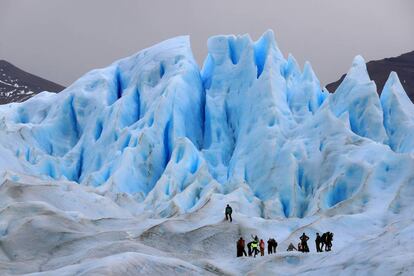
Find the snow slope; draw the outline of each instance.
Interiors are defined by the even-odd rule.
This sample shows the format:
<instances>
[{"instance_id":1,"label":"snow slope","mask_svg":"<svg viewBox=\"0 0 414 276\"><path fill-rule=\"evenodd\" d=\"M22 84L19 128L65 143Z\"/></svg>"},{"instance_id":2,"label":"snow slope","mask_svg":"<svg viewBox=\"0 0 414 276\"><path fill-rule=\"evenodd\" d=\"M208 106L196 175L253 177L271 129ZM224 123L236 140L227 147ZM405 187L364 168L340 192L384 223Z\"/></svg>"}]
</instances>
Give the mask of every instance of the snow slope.
<instances>
[{"instance_id":1,"label":"snow slope","mask_svg":"<svg viewBox=\"0 0 414 276\"><path fill-rule=\"evenodd\" d=\"M191 275L289 275L302 273L306 275L354 274L361 275L411 275L414 253L410 244L414 231L413 216L409 208L413 198L412 188L405 186L399 198L405 212L375 210L345 215L338 214L338 210L327 214L303 218L269 219L245 215L236 210L234 223L223 222L222 206L226 201L236 201L238 197L215 195L206 206L194 212L165 219L151 219L133 215L107 198L96 194L94 189L68 182L63 182L52 184L48 181L41 182L24 176L19 183L10 179L0 186L1 201L0 222L0 270L3 275L34 273L29 275ZM241 234L247 239L252 234L257 234L265 239L275 236L279 243L278 254L255 258L235 258L235 242ZM303 230L313 239L315 232L329 230L335 233L333 251L329 253L316 253L313 241L309 243L311 253L285 252L289 242L297 242Z\"/></svg>"},{"instance_id":2,"label":"snow slope","mask_svg":"<svg viewBox=\"0 0 414 276\"><path fill-rule=\"evenodd\" d=\"M0 171L3 181L0 190L2 236L0 242L3 254L0 265L8 274L48 271L52 274L136 273L140 268L142 273L217 274L262 273L276 269L282 274L336 272L343 269L345 274L372 272L385 275L410 272L414 251L405 244L412 238L413 216L410 211L414 194L413 107L395 73L391 74L379 99L374 82L370 81L363 58L356 57L345 79L332 95L323 90L309 62L301 70L291 54L286 60L278 48L271 30L254 43L249 36L215 36L208 40L209 52L201 71L194 60L188 37L177 37L151 47L102 69L91 71L59 94L44 92L23 103L0 106ZM265 239L276 235L283 250L304 231L312 235L329 230L335 233L334 252L327 254L284 253L255 260L234 260L235 242L240 234L246 236L256 233ZM235 211L235 224L223 223L223 208L229 202ZM370 244L369 253L363 248Z\"/></svg>"}]
</instances>

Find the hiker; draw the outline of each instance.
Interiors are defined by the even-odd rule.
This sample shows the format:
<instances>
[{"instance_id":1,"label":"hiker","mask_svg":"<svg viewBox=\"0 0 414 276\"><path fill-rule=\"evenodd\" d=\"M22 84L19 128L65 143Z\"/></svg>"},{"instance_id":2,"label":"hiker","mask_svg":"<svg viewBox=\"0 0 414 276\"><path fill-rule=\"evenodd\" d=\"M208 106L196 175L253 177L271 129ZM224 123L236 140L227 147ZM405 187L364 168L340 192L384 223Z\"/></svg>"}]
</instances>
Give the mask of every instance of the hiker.
<instances>
[{"instance_id":1,"label":"hiker","mask_svg":"<svg viewBox=\"0 0 414 276\"><path fill-rule=\"evenodd\" d=\"M287 251L297 251L297 250L292 243L290 243L287 249Z\"/></svg>"},{"instance_id":2,"label":"hiker","mask_svg":"<svg viewBox=\"0 0 414 276\"><path fill-rule=\"evenodd\" d=\"M242 257L244 253L245 256L247 256L245 249L245 242L241 236L237 243L237 257Z\"/></svg>"},{"instance_id":3,"label":"hiker","mask_svg":"<svg viewBox=\"0 0 414 276\"><path fill-rule=\"evenodd\" d=\"M324 233L321 237L321 251L322 253L323 249L325 245L325 251L331 251L333 237L333 233L329 232Z\"/></svg>"},{"instance_id":4,"label":"hiker","mask_svg":"<svg viewBox=\"0 0 414 276\"><path fill-rule=\"evenodd\" d=\"M302 233L304 234L300 237L301 243L302 252L309 252L309 248L307 242L309 239L308 235L307 237L305 233Z\"/></svg>"},{"instance_id":5,"label":"hiker","mask_svg":"<svg viewBox=\"0 0 414 276\"><path fill-rule=\"evenodd\" d=\"M252 255L252 250L251 243L250 241L247 245L248 251L248 256L251 257Z\"/></svg>"},{"instance_id":6,"label":"hiker","mask_svg":"<svg viewBox=\"0 0 414 276\"><path fill-rule=\"evenodd\" d=\"M276 251L278 244L276 240L272 238L272 249L273 253L276 253Z\"/></svg>"},{"instance_id":7,"label":"hiker","mask_svg":"<svg viewBox=\"0 0 414 276\"><path fill-rule=\"evenodd\" d=\"M322 252L321 247L321 241L322 243L321 237L318 232L317 234L316 232L316 237L315 241L316 247L317 252Z\"/></svg>"},{"instance_id":8,"label":"hiker","mask_svg":"<svg viewBox=\"0 0 414 276\"><path fill-rule=\"evenodd\" d=\"M333 234L334 233L328 232L327 231L326 246L326 251L331 251L332 246Z\"/></svg>"},{"instance_id":9,"label":"hiker","mask_svg":"<svg viewBox=\"0 0 414 276\"><path fill-rule=\"evenodd\" d=\"M259 244L261 256L264 256L265 244L263 240L264 239L260 239L260 243Z\"/></svg>"},{"instance_id":10,"label":"hiker","mask_svg":"<svg viewBox=\"0 0 414 276\"><path fill-rule=\"evenodd\" d=\"M232 209L228 203L225 209L225 214L226 220L230 220L230 222L232 222L232 218L231 213L232 215Z\"/></svg>"},{"instance_id":11,"label":"hiker","mask_svg":"<svg viewBox=\"0 0 414 276\"><path fill-rule=\"evenodd\" d=\"M268 255L272 254L273 252L273 239L269 238L268 242L267 240Z\"/></svg>"},{"instance_id":12,"label":"hiker","mask_svg":"<svg viewBox=\"0 0 414 276\"><path fill-rule=\"evenodd\" d=\"M304 252L303 249L301 242L299 242L298 245L298 249L296 249L300 252Z\"/></svg>"},{"instance_id":13,"label":"hiker","mask_svg":"<svg viewBox=\"0 0 414 276\"><path fill-rule=\"evenodd\" d=\"M321 239L321 244L320 249L322 253L325 245L325 251L328 251L326 250L327 244L327 233L329 232L326 232L322 234Z\"/></svg>"},{"instance_id":14,"label":"hiker","mask_svg":"<svg viewBox=\"0 0 414 276\"><path fill-rule=\"evenodd\" d=\"M242 255L241 250L241 246L240 242L241 243L240 241L241 237L236 243L237 254L236 255L237 257L241 257Z\"/></svg>"},{"instance_id":15,"label":"hiker","mask_svg":"<svg viewBox=\"0 0 414 276\"><path fill-rule=\"evenodd\" d=\"M251 253L254 253L254 259L256 256L259 252L258 248L259 246L259 244L257 240L253 240L251 243L251 247L253 252Z\"/></svg>"}]
</instances>

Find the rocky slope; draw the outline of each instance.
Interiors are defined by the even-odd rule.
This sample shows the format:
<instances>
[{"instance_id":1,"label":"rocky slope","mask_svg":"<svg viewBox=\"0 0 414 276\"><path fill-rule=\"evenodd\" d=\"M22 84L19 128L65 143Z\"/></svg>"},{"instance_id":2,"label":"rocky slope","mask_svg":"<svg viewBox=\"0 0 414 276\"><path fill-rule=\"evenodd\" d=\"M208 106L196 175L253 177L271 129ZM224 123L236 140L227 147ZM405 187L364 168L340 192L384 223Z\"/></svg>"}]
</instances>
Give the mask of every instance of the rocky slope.
<instances>
[{"instance_id":1,"label":"rocky slope","mask_svg":"<svg viewBox=\"0 0 414 276\"><path fill-rule=\"evenodd\" d=\"M378 89L378 93L380 94L388 78L389 74L393 71L397 73L401 81L402 85L407 94L413 103L414 101L414 51L412 51L401 55L397 57L387 58L380 60L369 61L366 65L370 77L376 84ZM328 84L326 87L329 91L334 92L346 76L344 74L338 81Z\"/></svg>"},{"instance_id":2,"label":"rocky slope","mask_svg":"<svg viewBox=\"0 0 414 276\"><path fill-rule=\"evenodd\" d=\"M58 92L62 91L65 87L52 82L36 76L26 72L20 69L8 62L4 60L0 60L0 104L3 104L15 102L22 102L41 92L45 91L54 92Z\"/></svg>"}]
</instances>

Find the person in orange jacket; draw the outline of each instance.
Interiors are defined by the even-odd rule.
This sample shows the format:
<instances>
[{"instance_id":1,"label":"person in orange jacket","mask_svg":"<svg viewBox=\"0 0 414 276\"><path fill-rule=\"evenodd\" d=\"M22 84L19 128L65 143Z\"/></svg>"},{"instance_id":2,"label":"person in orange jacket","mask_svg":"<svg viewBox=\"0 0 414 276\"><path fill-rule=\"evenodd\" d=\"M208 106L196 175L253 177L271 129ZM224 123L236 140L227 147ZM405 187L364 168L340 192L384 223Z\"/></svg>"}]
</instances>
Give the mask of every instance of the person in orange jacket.
<instances>
[{"instance_id":1,"label":"person in orange jacket","mask_svg":"<svg viewBox=\"0 0 414 276\"><path fill-rule=\"evenodd\" d=\"M259 245L261 256L264 256L265 244L263 240L264 239L261 239Z\"/></svg>"}]
</instances>

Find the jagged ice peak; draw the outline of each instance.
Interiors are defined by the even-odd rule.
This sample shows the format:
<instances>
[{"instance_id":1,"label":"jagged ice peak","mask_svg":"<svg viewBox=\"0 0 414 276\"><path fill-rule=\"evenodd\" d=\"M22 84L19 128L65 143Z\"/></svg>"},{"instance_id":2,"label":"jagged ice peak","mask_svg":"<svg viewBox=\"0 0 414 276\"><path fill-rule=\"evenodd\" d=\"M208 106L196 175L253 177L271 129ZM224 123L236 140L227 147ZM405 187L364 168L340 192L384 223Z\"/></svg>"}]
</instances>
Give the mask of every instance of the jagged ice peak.
<instances>
[{"instance_id":1,"label":"jagged ice peak","mask_svg":"<svg viewBox=\"0 0 414 276\"><path fill-rule=\"evenodd\" d=\"M362 57L356 56L345 79L334 93L330 94L322 88L310 64L306 62L302 73L292 54L286 60L278 48L272 31L267 31L255 43L248 35L236 36L215 36L208 39L208 53L201 71L195 62L187 35L167 40L114 63L107 67L89 72L59 94L42 93L23 103L0 106L0 135L1 169L3 174L30 175L55 181L67 180L94 187L106 194L127 193L151 210L157 217L195 211L215 195L237 195L238 201L254 205L253 211L265 218L310 216L318 212L328 212L351 201L354 207L344 208L341 212L353 212L354 208L367 208L367 203L393 201L392 197L385 199L363 190L389 180L387 172L403 161L406 165L398 167L399 177L394 185L403 185L413 174L408 165L413 163L410 154L414 151L413 107L395 73L391 74L380 99L377 93L375 83L370 80ZM246 207L245 212L253 212Z\"/></svg>"}]
</instances>

